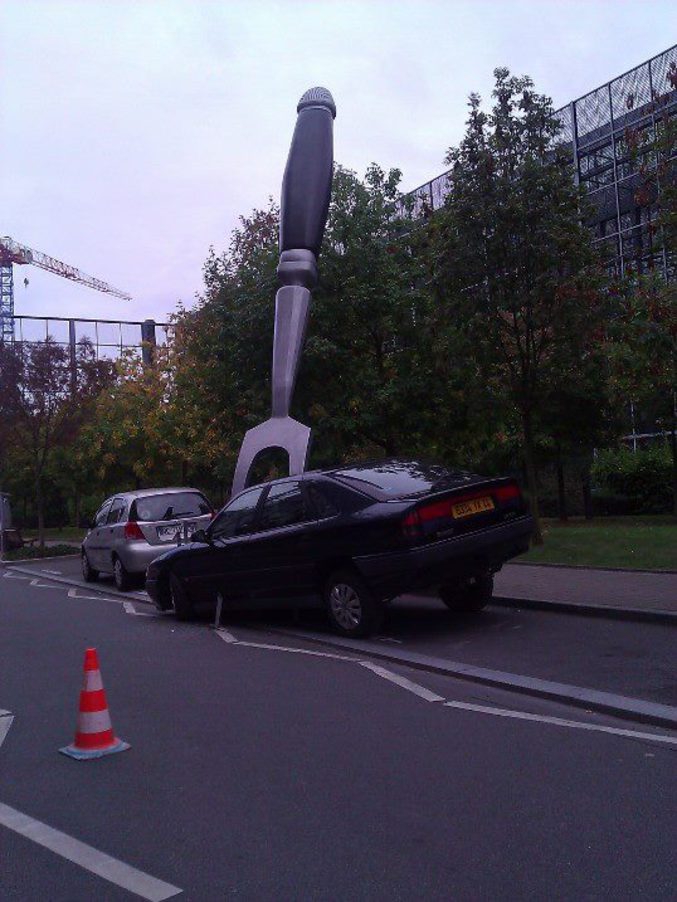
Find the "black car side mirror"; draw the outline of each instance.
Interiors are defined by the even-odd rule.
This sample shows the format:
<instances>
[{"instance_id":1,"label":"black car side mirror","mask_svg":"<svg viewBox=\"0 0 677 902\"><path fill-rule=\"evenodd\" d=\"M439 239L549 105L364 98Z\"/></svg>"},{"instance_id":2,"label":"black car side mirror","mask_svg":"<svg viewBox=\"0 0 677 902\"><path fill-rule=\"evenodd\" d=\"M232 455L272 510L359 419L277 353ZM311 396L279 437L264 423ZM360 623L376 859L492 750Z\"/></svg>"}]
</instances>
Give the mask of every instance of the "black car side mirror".
<instances>
[{"instance_id":1,"label":"black car side mirror","mask_svg":"<svg viewBox=\"0 0 677 902\"><path fill-rule=\"evenodd\" d=\"M193 533L191 541L204 544L212 544L211 540L207 533L205 529L198 529Z\"/></svg>"}]
</instances>

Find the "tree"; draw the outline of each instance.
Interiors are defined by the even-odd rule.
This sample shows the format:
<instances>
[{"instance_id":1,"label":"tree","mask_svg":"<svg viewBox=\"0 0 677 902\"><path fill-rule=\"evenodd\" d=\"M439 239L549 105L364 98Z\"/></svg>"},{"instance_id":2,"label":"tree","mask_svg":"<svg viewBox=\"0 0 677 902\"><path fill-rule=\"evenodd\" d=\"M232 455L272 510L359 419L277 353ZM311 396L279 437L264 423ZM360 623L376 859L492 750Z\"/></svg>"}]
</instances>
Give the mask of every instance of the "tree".
<instances>
[{"instance_id":1,"label":"tree","mask_svg":"<svg viewBox=\"0 0 677 902\"><path fill-rule=\"evenodd\" d=\"M638 408L653 412L656 421L668 434L672 460L673 514L677 516L677 291L674 281L666 283L658 271L643 277L625 277L616 296L617 309L607 332L607 353L611 368L613 390L619 403L633 402Z\"/></svg>"},{"instance_id":2,"label":"tree","mask_svg":"<svg viewBox=\"0 0 677 902\"><path fill-rule=\"evenodd\" d=\"M28 461L34 487L40 546L44 547L45 508L44 503L44 479L57 447L71 444L88 415L95 398L110 378L111 368L107 362L97 360L91 343L84 339L76 346L75 361L71 360L70 351L49 338L43 343L0 344L0 420L5 424L8 443Z\"/></svg>"},{"instance_id":3,"label":"tree","mask_svg":"<svg viewBox=\"0 0 677 902\"><path fill-rule=\"evenodd\" d=\"M582 221L583 195L574 183L572 169L564 151L556 148L560 127L549 98L536 93L529 77L512 77L507 69L496 69L492 111L482 112L480 96L471 94L466 134L459 146L450 150L445 161L452 166L450 190L442 212L431 220L431 272L440 303L440 328L464 335L468 367L477 367L489 382L496 381L504 387L506 402L519 417L523 455L532 512L537 522L534 542L541 543L535 449L540 412L554 386L583 381L604 314L601 271L589 234Z\"/></svg>"}]
</instances>

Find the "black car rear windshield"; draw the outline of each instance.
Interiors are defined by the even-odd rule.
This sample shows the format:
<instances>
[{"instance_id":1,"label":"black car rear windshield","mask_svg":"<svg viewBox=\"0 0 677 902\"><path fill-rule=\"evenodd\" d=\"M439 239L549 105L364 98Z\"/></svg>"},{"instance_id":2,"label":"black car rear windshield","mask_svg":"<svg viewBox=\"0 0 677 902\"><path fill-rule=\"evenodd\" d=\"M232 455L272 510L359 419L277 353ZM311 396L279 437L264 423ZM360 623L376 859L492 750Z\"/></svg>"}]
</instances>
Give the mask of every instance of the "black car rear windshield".
<instances>
[{"instance_id":1,"label":"black car rear windshield","mask_svg":"<svg viewBox=\"0 0 677 902\"><path fill-rule=\"evenodd\" d=\"M425 494L437 488L460 484L471 480L471 474L460 471L452 471L441 465L410 461L386 461L353 466L334 471L331 475L358 489L377 496L394 497L411 497Z\"/></svg>"},{"instance_id":2,"label":"black car rear windshield","mask_svg":"<svg viewBox=\"0 0 677 902\"><path fill-rule=\"evenodd\" d=\"M154 495L136 499L132 504L130 512L130 520L145 522L151 522L167 520L184 517L197 517L212 513L211 506L199 492L175 492Z\"/></svg>"}]
</instances>

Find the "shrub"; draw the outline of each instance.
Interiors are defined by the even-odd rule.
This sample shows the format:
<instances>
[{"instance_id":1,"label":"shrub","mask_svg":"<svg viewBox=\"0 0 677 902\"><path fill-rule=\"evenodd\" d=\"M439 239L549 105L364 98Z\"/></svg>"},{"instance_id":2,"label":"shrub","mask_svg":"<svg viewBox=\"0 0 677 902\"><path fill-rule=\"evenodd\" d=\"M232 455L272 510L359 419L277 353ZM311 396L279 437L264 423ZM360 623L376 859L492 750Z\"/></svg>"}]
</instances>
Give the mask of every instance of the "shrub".
<instances>
[{"instance_id":1,"label":"shrub","mask_svg":"<svg viewBox=\"0 0 677 902\"><path fill-rule=\"evenodd\" d=\"M658 444L636 452L628 448L599 451L592 467L593 489L596 505L601 513L608 514L669 513L672 509L672 462L669 448L663 444Z\"/></svg>"}]
</instances>

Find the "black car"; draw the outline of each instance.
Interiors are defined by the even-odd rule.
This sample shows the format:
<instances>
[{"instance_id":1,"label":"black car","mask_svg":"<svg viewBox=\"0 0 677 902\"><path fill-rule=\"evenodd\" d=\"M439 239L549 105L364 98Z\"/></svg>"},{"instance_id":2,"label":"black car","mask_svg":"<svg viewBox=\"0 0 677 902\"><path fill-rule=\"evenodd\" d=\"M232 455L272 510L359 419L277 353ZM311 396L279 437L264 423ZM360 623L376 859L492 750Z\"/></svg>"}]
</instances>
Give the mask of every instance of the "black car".
<instances>
[{"instance_id":1,"label":"black car","mask_svg":"<svg viewBox=\"0 0 677 902\"><path fill-rule=\"evenodd\" d=\"M493 593L493 575L506 561L528 550L533 523L517 483L511 478L490 479L438 465L408 460L387 460L288 477L246 489L229 502L206 529L193 534L193 542L163 554L148 565L146 589L161 610L173 609L180 620L192 617L197 605L215 604L220 593L225 609L325 606L333 628L345 636L366 636L379 626L386 602L405 592L435 588L445 605L457 611L478 611L488 603Z\"/></svg>"}]
</instances>

